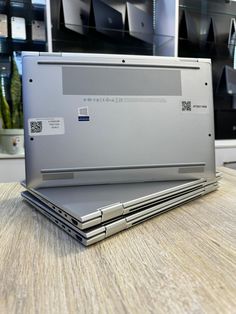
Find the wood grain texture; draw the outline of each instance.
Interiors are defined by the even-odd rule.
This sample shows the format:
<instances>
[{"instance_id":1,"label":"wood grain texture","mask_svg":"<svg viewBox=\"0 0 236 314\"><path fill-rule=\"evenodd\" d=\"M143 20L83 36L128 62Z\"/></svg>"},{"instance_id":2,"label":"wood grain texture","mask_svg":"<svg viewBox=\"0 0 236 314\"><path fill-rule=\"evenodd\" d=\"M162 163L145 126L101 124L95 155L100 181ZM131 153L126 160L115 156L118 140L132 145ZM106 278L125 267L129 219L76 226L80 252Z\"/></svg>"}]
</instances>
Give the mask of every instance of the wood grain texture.
<instances>
[{"instance_id":1,"label":"wood grain texture","mask_svg":"<svg viewBox=\"0 0 236 314\"><path fill-rule=\"evenodd\" d=\"M219 190L208 195L112 237L89 248L85 248L24 202L19 194L22 189L18 183L0 184L0 313L106 313L228 313L236 313L236 171L229 169L220 169L225 173Z\"/></svg>"}]
</instances>

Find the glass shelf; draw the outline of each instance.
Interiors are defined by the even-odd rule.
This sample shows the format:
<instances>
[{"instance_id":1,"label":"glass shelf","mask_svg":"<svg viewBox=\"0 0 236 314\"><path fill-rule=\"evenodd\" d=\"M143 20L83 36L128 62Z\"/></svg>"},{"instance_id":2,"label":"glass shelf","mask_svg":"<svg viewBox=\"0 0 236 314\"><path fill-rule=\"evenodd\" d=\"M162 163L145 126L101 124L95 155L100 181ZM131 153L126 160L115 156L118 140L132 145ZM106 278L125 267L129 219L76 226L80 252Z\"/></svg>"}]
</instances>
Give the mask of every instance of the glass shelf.
<instances>
[{"instance_id":1,"label":"glass shelf","mask_svg":"<svg viewBox=\"0 0 236 314\"><path fill-rule=\"evenodd\" d=\"M45 18L46 14L46 5L45 1L35 0L8 0L6 1L0 0L0 18L1 22L0 33L0 77L2 90L7 102L8 102L11 114L14 102L12 90L12 84L15 84L16 80L19 82L22 75L21 51L47 51L46 23ZM14 71L17 67L19 75L17 74L13 75L17 71ZM24 155L16 157L22 159ZM1 158L9 158L8 156L4 156ZM14 61L16 64L16 68L14 66ZM20 84L17 85L20 90ZM11 158L16 158L15 156Z\"/></svg>"},{"instance_id":2,"label":"glass shelf","mask_svg":"<svg viewBox=\"0 0 236 314\"><path fill-rule=\"evenodd\" d=\"M184 10L180 10L179 36L181 38L185 38L191 41L209 41L221 44L223 43L228 44L230 35L231 27L233 20L234 16L224 15L213 15L204 11L204 14L200 11L196 12L193 12L187 8Z\"/></svg>"},{"instance_id":3,"label":"glass shelf","mask_svg":"<svg viewBox=\"0 0 236 314\"><path fill-rule=\"evenodd\" d=\"M176 52L176 38L174 28L172 24L166 22L167 35L158 22L162 25L164 20L171 16L171 21L174 20L172 7L168 4L161 1L131 0L129 4L124 0L110 0L99 3L87 1L75 3L62 1L59 6L57 0L51 0L52 28L52 51L94 52L115 53L158 55L174 56ZM163 19L156 21L157 12L164 5L166 11L163 15ZM156 29L164 34L160 36ZM100 10L102 6L105 10ZM167 17L167 11L170 12Z\"/></svg>"},{"instance_id":4,"label":"glass shelf","mask_svg":"<svg viewBox=\"0 0 236 314\"><path fill-rule=\"evenodd\" d=\"M46 5L46 0L0 0L0 9L9 6L7 7L23 8L29 6L29 5L34 8L41 9L45 9Z\"/></svg>"},{"instance_id":5,"label":"glass shelf","mask_svg":"<svg viewBox=\"0 0 236 314\"><path fill-rule=\"evenodd\" d=\"M176 39L173 36L157 35L153 32L152 33L123 30L103 28L102 27L98 28L91 26L88 27L76 24L66 24L61 23L58 28L54 27L52 33L53 41L53 51L78 52L92 52L115 53L127 54L168 55L173 55L173 47Z\"/></svg>"},{"instance_id":6,"label":"glass shelf","mask_svg":"<svg viewBox=\"0 0 236 314\"><path fill-rule=\"evenodd\" d=\"M11 18L14 17L20 18L24 18L25 20L26 25L30 25L32 20L36 20L43 21L45 20L45 14L46 6L44 5L36 5L31 3L31 1L22 1L16 0L18 1L11 1L6 4L7 3L4 4L0 2L0 14L2 14L6 16L8 24L8 27L11 22Z\"/></svg>"},{"instance_id":7,"label":"glass shelf","mask_svg":"<svg viewBox=\"0 0 236 314\"><path fill-rule=\"evenodd\" d=\"M0 36L0 54L10 54L14 51L18 51L27 50L25 51L34 50L45 51L47 47L46 40L46 23L44 22L45 18L45 10L46 8L45 3L40 0L12 0L4 1L0 0L0 4L1 24L2 24Z\"/></svg>"},{"instance_id":8,"label":"glass shelf","mask_svg":"<svg viewBox=\"0 0 236 314\"><path fill-rule=\"evenodd\" d=\"M14 40L10 38L0 38L0 56L3 55L10 55L12 51L46 51L47 45L45 41L34 41L30 39L31 40Z\"/></svg>"},{"instance_id":9,"label":"glass shelf","mask_svg":"<svg viewBox=\"0 0 236 314\"><path fill-rule=\"evenodd\" d=\"M182 9L186 9L195 12L200 12L201 14L214 15L219 15L224 16L235 17L236 13L236 2L227 2L223 0L180 0L179 8Z\"/></svg>"}]
</instances>

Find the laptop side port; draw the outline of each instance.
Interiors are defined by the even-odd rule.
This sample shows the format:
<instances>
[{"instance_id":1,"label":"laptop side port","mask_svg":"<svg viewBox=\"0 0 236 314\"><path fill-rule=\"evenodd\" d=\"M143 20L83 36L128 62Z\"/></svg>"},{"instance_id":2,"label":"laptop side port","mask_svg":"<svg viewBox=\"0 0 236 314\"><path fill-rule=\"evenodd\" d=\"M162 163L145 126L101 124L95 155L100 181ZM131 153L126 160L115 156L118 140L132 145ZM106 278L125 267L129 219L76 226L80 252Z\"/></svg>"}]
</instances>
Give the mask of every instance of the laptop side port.
<instances>
[{"instance_id":1,"label":"laptop side port","mask_svg":"<svg viewBox=\"0 0 236 314\"><path fill-rule=\"evenodd\" d=\"M79 235L75 234L77 240L81 242L82 242L82 239Z\"/></svg>"},{"instance_id":2,"label":"laptop side port","mask_svg":"<svg viewBox=\"0 0 236 314\"><path fill-rule=\"evenodd\" d=\"M78 225L78 221L72 218L71 219L72 223L76 226Z\"/></svg>"}]
</instances>

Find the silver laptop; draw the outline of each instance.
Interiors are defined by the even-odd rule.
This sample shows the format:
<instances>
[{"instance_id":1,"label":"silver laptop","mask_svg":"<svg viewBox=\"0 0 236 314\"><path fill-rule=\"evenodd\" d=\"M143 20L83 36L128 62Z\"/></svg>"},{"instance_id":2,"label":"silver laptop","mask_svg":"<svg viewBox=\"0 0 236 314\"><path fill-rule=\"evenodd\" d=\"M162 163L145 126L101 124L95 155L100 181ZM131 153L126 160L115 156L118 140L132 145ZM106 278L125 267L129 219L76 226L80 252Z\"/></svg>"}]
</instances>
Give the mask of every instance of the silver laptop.
<instances>
[{"instance_id":1,"label":"silver laptop","mask_svg":"<svg viewBox=\"0 0 236 314\"><path fill-rule=\"evenodd\" d=\"M207 59L189 59L164 57L82 54L72 54L26 53L23 57L23 92L26 162L26 183L29 188L117 183L177 180L191 180L201 178L213 179L215 172L214 150L214 130L211 61Z\"/></svg>"},{"instance_id":2,"label":"silver laptop","mask_svg":"<svg viewBox=\"0 0 236 314\"><path fill-rule=\"evenodd\" d=\"M180 13L180 24L179 29L180 37L188 39L191 43L197 44L200 42L202 43L200 44L204 44L210 39L208 38L209 34L211 25L211 17L194 11L182 10Z\"/></svg>"},{"instance_id":3,"label":"silver laptop","mask_svg":"<svg viewBox=\"0 0 236 314\"><path fill-rule=\"evenodd\" d=\"M131 3L127 2L127 11L128 25L129 33L131 36L141 40L152 44L153 42L154 31L153 24L153 20L152 16L147 13L143 10L140 9Z\"/></svg>"},{"instance_id":4,"label":"silver laptop","mask_svg":"<svg viewBox=\"0 0 236 314\"><path fill-rule=\"evenodd\" d=\"M93 0L93 5L95 24L96 30L99 32L112 37L123 37L123 33L124 27L122 12L121 14L118 10L116 10L102 1L98 0Z\"/></svg>"},{"instance_id":5,"label":"silver laptop","mask_svg":"<svg viewBox=\"0 0 236 314\"><path fill-rule=\"evenodd\" d=\"M81 34L85 34L88 32L89 26L89 21L91 5L91 0L62 0L63 11L65 27L71 30Z\"/></svg>"},{"instance_id":6,"label":"silver laptop","mask_svg":"<svg viewBox=\"0 0 236 314\"><path fill-rule=\"evenodd\" d=\"M28 191L23 192L22 195L25 200L69 234L86 246L93 244L119 232L129 228L142 222L190 201L216 190L218 186L217 182L212 182L205 186L194 190L190 190L182 195L177 195L171 199L162 200L160 203L152 203L144 208L140 207L140 210L122 217L117 218L100 224L92 228L89 228L82 230L75 224L57 213L49 206L42 202L37 198L36 198ZM82 206L87 207L85 202ZM77 212L73 213L77 215Z\"/></svg>"},{"instance_id":7,"label":"silver laptop","mask_svg":"<svg viewBox=\"0 0 236 314\"><path fill-rule=\"evenodd\" d=\"M148 207L163 203L185 195L192 192L196 193L200 190L203 191L208 184L215 184L217 179L215 177L211 182L204 179L200 179L188 182L179 181L159 182L132 183L120 184L63 187L32 189L27 190L36 198L47 205L53 211L66 220L81 229L86 229L110 220L138 211L142 211Z\"/></svg>"},{"instance_id":8,"label":"silver laptop","mask_svg":"<svg viewBox=\"0 0 236 314\"><path fill-rule=\"evenodd\" d=\"M225 94L234 95L236 94L236 71L234 68L227 65L225 65L222 72L217 89L217 93L220 94L227 95Z\"/></svg>"}]
</instances>

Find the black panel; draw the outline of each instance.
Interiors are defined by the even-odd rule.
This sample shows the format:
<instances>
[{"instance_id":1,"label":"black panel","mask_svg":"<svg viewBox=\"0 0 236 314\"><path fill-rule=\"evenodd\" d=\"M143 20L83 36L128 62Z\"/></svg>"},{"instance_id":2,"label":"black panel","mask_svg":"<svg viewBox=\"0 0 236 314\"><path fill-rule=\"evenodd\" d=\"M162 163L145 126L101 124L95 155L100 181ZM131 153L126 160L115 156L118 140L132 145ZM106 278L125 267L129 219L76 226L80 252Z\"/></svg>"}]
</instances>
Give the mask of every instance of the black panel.
<instances>
[{"instance_id":1,"label":"black panel","mask_svg":"<svg viewBox=\"0 0 236 314\"><path fill-rule=\"evenodd\" d=\"M236 110L234 109L230 109L228 110L219 110L215 111L215 119L216 131L216 135L217 139L235 139L236 137Z\"/></svg>"}]
</instances>

